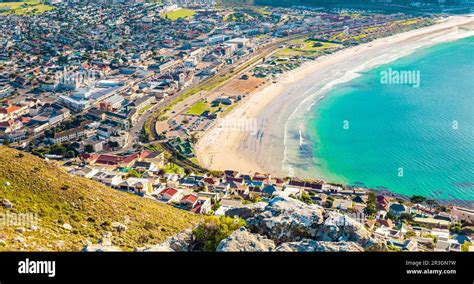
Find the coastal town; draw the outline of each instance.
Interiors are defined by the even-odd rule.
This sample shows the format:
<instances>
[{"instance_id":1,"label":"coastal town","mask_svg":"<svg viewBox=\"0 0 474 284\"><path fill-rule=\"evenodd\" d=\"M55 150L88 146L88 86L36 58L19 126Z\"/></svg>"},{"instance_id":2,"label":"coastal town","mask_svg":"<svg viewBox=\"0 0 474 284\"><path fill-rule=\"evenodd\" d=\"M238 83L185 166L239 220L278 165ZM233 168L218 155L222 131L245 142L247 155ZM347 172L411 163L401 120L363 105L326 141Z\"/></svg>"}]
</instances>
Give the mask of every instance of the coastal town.
<instances>
[{"instance_id":1,"label":"coastal town","mask_svg":"<svg viewBox=\"0 0 474 284\"><path fill-rule=\"evenodd\" d=\"M15 6L0 5L0 143L29 152L65 169L69 174L97 181L109 187L197 214L223 216L229 210L256 203L268 203L275 197L293 198L308 204L316 204L331 212L340 212L352 217L383 240L389 251L439 251L449 252L474 251L474 211L472 206L445 203L417 195L407 197L356 186L339 184L318 179L302 179L295 177L277 177L269 173L205 169L196 157L195 145L206 131L224 119L238 104L301 65L333 52L395 34L432 25L445 15L388 13L374 11L293 7L230 7L215 5L213 1L185 5L148 3L144 1L105 1L91 4L80 1L56 1Z\"/></svg>"}]
</instances>

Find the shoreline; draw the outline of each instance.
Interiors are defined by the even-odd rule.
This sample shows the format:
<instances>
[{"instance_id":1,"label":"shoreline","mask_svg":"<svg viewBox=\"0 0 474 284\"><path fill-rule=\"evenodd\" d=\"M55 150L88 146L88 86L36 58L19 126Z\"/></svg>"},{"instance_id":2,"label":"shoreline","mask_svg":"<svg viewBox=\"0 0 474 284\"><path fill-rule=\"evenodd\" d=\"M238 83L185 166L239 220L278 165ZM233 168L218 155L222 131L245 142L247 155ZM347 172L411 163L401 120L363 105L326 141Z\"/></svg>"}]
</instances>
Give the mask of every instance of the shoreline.
<instances>
[{"instance_id":1,"label":"shoreline","mask_svg":"<svg viewBox=\"0 0 474 284\"><path fill-rule=\"evenodd\" d=\"M452 16L435 25L375 40L371 42L338 51L329 55L322 56L313 61L307 62L298 68L287 73L279 79L277 83L271 84L242 101L224 119L234 121L253 120L256 126L255 132L248 132L225 129L219 122L221 118L203 135L196 146L196 154L201 165L213 170L233 169L243 173L260 172L268 172L276 176L297 176L301 178L323 178L321 173L315 174L315 167L313 159L305 160L301 150L304 145L306 114L336 85L350 81L361 75L360 73L388 63L410 54L419 49L455 40L474 35L472 28L474 18L470 16ZM469 24L470 29L458 28Z\"/></svg>"}]
</instances>

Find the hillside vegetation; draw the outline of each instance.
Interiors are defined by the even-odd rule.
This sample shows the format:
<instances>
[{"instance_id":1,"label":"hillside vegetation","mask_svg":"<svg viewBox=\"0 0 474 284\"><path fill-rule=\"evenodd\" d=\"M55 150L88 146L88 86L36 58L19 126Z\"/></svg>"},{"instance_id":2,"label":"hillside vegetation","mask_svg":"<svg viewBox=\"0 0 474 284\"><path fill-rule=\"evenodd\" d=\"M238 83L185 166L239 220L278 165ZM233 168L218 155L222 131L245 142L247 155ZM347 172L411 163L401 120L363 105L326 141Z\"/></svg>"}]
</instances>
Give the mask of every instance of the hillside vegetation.
<instances>
[{"instance_id":1,"label":"hillside vegetation","mask_svg":"<svg viewBox=\"0 0 474 284\"><path fill-rule=\"evenodd\" d=\"M31 1L27 1L9 2L0 3L0 16L5 15L13 14L18 15L32 15L39 14L55 9L54 6L42 4L39 0L35 0Z\"/></svg>"},{"instance_id":2,"label":"hillside vegetation","mask_svg":"<svg viewBox=\"0 0 474 284\"><path fill-rule=\"evenodd\" d=\"M0 145L0 250L53 251L62 251L81 250L85 243L96 243L107 232L112 232L112 244L126 250L145 245L159 243L168 237L193 226L201 220L200 216L145 198L112 189L101 184L87 179L69 175L54 162L48 162L34 156ZM37 213L38 223L34 226L22 227L7 225L6 218L12 214ZM125 229L117 230L117 223L124 225ZM6 201L13 205L10 209Z\"/></svg>"}]
</instances>

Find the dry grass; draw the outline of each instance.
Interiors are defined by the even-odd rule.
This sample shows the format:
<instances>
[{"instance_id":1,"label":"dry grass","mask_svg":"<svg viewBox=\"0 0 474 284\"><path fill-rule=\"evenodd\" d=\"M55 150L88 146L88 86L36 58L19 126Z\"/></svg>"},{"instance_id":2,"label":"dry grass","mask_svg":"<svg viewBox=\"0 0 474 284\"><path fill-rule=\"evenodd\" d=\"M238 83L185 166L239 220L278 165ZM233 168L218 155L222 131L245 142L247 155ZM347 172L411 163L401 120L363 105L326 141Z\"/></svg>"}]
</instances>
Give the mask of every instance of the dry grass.
<instances>
[{"instance_id":1,"label":"dry grass","mask_svg":"<svg viewBox=\"0 0 474 284\"><path fill-rule=\"evenodd\" d=\"M256 90L258 86L265 82L265 79L252 76L249 73L248 77L249 76L247 80L242 79L240 78L236 78L232 79L229 83L222 87L219 91L226 94L235 95L243 95L248 93L252 93Z\"/></svg>"},{"instance_id":2,"label":"dry grass","mask_svg":"<svg viewBox=\"0 0 474 284\"><path fill-rule=\"evenodd\" d=\"M94 243L107 231L113 231L112 244L131 251L134 247L158 243L166 238L192 226L198 223L202 216L197 215L151 200L115 190L93 181L83 178L68 175L63 169L51 162L47 162L29 154L1 146L0 151L0 199L6 198L14 204L13 208L7 209L0 205L0 213L2 217L9 213L37 213L39 218L38 230L21 233L16 232L16 227L0 225L0 239L6 240L6 246L0 246L0 250L20 250L35 251L39 250L56 251L77 251L83 247L83 241L88 240ZM113 222L118 222L126 224L129 219L126 232L119 233L109 226ZM74 230L68 231L61 226L65 223L71 224ZM25 239L24 243L15 242L14 238L19 236ZM57 242L63 240L65 244L58 246ZM11 186L6 186L4 182L9 182Z\"/></svg>"}]
</instances>

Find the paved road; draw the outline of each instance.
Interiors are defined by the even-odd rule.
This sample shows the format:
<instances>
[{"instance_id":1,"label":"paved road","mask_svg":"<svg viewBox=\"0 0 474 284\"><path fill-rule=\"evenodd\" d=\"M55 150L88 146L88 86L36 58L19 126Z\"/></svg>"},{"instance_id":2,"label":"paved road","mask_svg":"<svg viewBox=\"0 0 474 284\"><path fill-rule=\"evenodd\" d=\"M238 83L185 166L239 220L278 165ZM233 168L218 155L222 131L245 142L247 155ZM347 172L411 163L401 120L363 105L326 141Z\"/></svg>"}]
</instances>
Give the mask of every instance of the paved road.
<instances>
[{"instance_id":1,"label":"paved road","mask_svg":"<svg viewBox=\"0 0 474 284\"><path fill-rule=\"evenodd\" d=\"M256 52L248 54L244 56L237 61L230 65L224 67L211 77L208 78L178 93L173 97L178 97L185 92L190 88L200 88L210 83L217 78L225 76L230 72L242 65L252 60L256 61L248 66L236 73L225 81L222 83L224 84L237 77L243 73L248 71L256 65L260 63L260 60L255 60L256 58L261 59L266 57L272 54L278 49L280 45L285 43L296 38L304 36L300 34L277 40L267 45ZM186 110L190 106L196 103L200 100L205 97L205 93L199 92L183 100L178 107L173 109L174 113L169 116L168 120L172 119ZM221 85L215 88L217 89L223 86Z\"/></svg>"}]
</instances>

